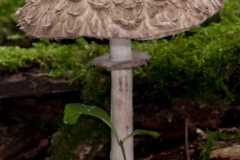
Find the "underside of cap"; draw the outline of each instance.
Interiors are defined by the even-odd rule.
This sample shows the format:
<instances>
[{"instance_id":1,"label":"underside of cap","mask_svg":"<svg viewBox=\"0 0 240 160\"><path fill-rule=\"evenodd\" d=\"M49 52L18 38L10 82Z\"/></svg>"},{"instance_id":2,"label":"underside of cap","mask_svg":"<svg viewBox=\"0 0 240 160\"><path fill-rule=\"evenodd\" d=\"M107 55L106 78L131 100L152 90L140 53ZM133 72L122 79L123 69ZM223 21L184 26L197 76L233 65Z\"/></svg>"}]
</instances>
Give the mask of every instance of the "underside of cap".
<instances>
[{"instance_id":1,"label":"underside of cap","mask_svg":"<svg viewBox=\"0 0 240 160\"><path fill-rule=\"evenodd\" d=\"M149 39L160 38L179 33L190 29L199 25L207 19L222 9L225 0L26 0L26 4L15 13L20 18L19 23L20 29L24 31L28 34L36 38L61 39L70 38L74 38L82 36L93 37L101 39L117 38L134 39Z\"/></svg>"}]
</instances>

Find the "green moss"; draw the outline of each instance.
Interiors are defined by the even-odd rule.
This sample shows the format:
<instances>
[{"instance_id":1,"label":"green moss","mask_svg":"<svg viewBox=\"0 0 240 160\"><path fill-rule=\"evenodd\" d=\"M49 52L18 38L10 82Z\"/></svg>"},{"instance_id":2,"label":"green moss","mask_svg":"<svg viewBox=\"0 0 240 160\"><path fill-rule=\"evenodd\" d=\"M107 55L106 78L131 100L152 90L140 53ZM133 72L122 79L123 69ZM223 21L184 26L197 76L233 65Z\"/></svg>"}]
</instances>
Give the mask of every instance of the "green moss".
<instances>
[{"instance_id":1,"label":"green moss","mask_svg":"<svg viewBox=\"0 0 240 160\"><path fill-rule=\"evenodd\" d=\"M82 116L82 117L78 123L74 125L66 125L62 124L55 136L53 136L53 144L51 153L50 160L66 160L73 159L71 160L77 159L77 157L75 153L74 155L74 150L80 145L87 145L92 147L92 150L91 150L89 155L87 155L88 160L91 160L93 155L92 155L97 146L102 144L106 144L109 138L109 130L108 126L107 126L99 120L91 117Z\"/></svg>"},{"instance_id":2,"label":"green moss","mask_svg":"<svg viewBox=\"0 0 240 160\"><path fill-rule=\"evenodd\" d=\"M100 79L104 80L103 84L109 83L105 75L109 73L103 69L91 66L92 59L101 54L108 51L108 47L103 45L99 45L94 43L89 44L82 38L78 38L75 45L63 45L60 43L51 43L48 41L42 41L39 43L34 44L34 47L26 49L27 48L11 47L0 47L0 73L7 72L5 71L15 72L27 65L30 65L41 68L49 72L44 74L44 76L59 77L65 77L71 79L71 83L82 83L84 87L82 91L83 95L84 102L88 103L93 99L95 99L97 103L93 103L96 105L101 104L106 100L96 97L105 93L108 87L107 85L101 86L102 84L96 82ZM96 91L96 88L101 88L101 89ZM90 94L93 96L88 96Z\"/></svg>"},{"instance_id":3,"label":"green moss","mask_svg":"<svg viewBox=\"0 0 240 160\"><path fill-rule=\"evenodd\" d=\"M165 39L141 42L133 41L132 47L149 53L152 57L147 68L141 67L134 70L134 76L140 80L139 83L147 83L151 86L154 86L166 97L172 98L181 96L184 97L194 97L202 99L216 93L222 93L228 97L228 100L233 100L232 91L235 86L228 86L230 80L236 81L239 77L232 72L232 68L239 65L240 36L240 35L239 14L240 1L227 0L223 11L218 16L219 22L213 21L203 26L185 33L180 34L167 40ZM105 95L110 92L109 88L110 84L109 73L103 69L91 65L92 59L109 50L107 45L99 45L95 43L88 44L84 39L80 38L76 40L76 44L70 45L63 45L60 43L51 43L48 41L43 41L35 44L35 47L27 49L15 47L0 47L0 72L6 71L16 71L22 66L26 64L36 65L48 71L47 76L56 77L63 76L69 78L74 82L82 83L84 87L82 92L84 103L88 103L100 106L109 102L109 98ZM151 97L158 96L152 94L156 89L149 88L144 91L147 97ZM180 90L180 94L175 93L174 90ZM213 98L219 98L217 95Z\"/></svg>"},{"instance_id":4,"label":"green moss","mask_svg":"<svg viewBox=\"0 0 240 160\"><path fill-rule=\"evenodd\" d=\"M198 28L196 33L192 36L184 39L184 34L179 35L169 41L166 40L146 42L140 45L135 44L139 48L145 51L150 50L147 48L151 48L151 54L153 58L149 62L148 68L144 69L138 69L135 73L142 76L143 75L151 82L155 83L163 90L169 89L173 86L173 82L176 84L185 84L183 90L187 92L191 96L191 92L195 94L198 92L199 94L204 93L207 91L212 92L218 90L222 90L226 92L229 97L231 97L226 83L232 72L232 65L239 65L239 56L240 44L239 46L240 38L238 35L240 34L240 28L230 24L220 25L222 24L214 24L206 28ZM193 88L187 82L191 82L195 87Z\"/></svg>"},{"instance_id":5,"label":"green moss","mask_svg":"<svg viewBox=\"0 0 240 160\"><path fill-rule=\"evenodd\" d=\"M146 99L158 96L154 94L157 87L159 93L169 98L180 97L194 97L202 99L210 95L217 95L214 93L220 93L227 96L229 100L233 101L232 91L237 86L229 86L230 81L238 82L239 76L232 72L234 67L239 65L240 36L238 36L240 31L240 20L239 16L240 0L227 0L224 7L223 11L207 22L200 27L178 35L174 37L166 39L156 40L141 42L133 41L132 47L149 53L152 57L147 68L141 67L134 70L134 76L138 78L141 84L147 83L151 86L155 86L155 88L150 87L144 90ZM92 59L109 50L107 45L99 45L95 43L88 44L84 39L80 38L76 40L76 44L70 45L63 45L60 43L51 43L48 41L43 41L35 44L35 47L27 49L15 47L0 47L0 72L7 71L16 71L26 64L35 65L49 71L46 76L56 77L63 76L71 79L72 82L78 82L83 84L82 94L84 103L88 103L100 106L109 102L109 99L106 95L110 92L109 87L110 81L108 72L98 67L91 66ZM177 89L181 93L174 93ZM222 98L216 96L214 98Z\"/></svg>"}]
</instances>

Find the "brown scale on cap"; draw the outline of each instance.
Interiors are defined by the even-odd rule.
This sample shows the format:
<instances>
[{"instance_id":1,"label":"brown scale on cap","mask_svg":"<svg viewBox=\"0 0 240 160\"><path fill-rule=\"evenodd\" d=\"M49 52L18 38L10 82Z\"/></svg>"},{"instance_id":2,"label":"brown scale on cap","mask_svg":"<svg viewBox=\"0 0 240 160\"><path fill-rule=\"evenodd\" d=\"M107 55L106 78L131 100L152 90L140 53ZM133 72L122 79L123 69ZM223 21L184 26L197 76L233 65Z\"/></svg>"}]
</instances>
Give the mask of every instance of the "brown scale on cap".
<instances>
[{"instance_id":1,"label":"brown scale on cap","mask_svg":"<svg viewBox=\"0 0 240 160\"><path fill-rule=\"evenodd\" d=\"M31 36L38 38L60 39L67 38L74 38L82 36L94 37L102 39L116 38L135 39L149 39L165 37L165 36L172 35L185 31L199 25L209 17L213 15L222 9L225 0L26 0L26 4L15 13L19 18L19 24L21 29Z\"/></svg>"}]
</instances>

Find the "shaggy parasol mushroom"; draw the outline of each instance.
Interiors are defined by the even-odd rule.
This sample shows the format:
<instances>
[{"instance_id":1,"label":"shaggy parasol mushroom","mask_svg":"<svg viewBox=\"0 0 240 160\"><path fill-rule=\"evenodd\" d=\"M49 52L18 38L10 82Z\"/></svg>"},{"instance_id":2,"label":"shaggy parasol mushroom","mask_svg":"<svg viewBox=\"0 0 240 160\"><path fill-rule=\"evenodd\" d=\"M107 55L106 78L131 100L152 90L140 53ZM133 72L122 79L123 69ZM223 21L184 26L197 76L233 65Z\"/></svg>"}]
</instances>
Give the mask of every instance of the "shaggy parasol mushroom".
<instances>
[{"instance_id":1,"label":"shaggy parasol mushroom","mask_svg":"<svg viewBox=\"0 0 240 160\"><path fill-rule=\"evenodd\" d=\"M132 116L133 118L132 107L132 68L136 67L140 65L146 64L146 60L150 59L150 56L141 51L131 50L131 39L145 40L164 37L186 31L199 25L208 18L221 10L225 0L26 0L26 4L15 13L20 17L19 21L20 29L24 31L28 34L36 38L60 39L67 38L75 38L80 36L95 37L101 39L110 39L110 53L99 57L94 60L93 64L103 67L111 71L112 83L111 100L111 120L118 134L120 139L122 139L131 133L133 129ZM122 160L122 154L114 136L112 136L111 147L111 160ZM124 144L127 160L133 160L133 139L129 138Z\"/></svg>"}]
</instances>

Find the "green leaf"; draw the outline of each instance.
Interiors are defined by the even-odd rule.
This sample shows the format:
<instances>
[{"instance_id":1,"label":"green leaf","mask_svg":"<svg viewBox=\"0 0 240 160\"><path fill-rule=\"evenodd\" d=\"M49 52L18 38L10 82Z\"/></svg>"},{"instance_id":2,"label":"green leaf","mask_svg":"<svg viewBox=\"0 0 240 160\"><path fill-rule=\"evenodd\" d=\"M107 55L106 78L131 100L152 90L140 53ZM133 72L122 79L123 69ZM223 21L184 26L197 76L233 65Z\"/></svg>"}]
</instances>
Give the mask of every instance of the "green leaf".
<instances>
[{"instance_id":1,"label":"green leaf","mask_svg":"<svg viewBox=\"0 0 240 160\"><path fill-rule=\"evenodd\" d=\"M105 111L100 108L95 106L91 106L78 103L70 103L72 104L68 104L65 106L64 117L64 123L67 124L73 124L77 123L77 121L81 114L86 115L92 116L96 117L100 119L110 127L117 140L119 141L117 133L112 124L109 116Z\"/></svg>"},{"instance_id":2,"label":"green leaf","mask_svg":"<svg viewBox=\"0 0 240 160\"><path fill-rule=\"evenodd\" d=\"M142 130L138 129L139 130L135 130L129 135L123 139L123 143L129 138L135 136L135 135L139 135L146 134L151 136L155 138L159 137L161 135L157 132L153 131Z\"/></svg>"}]
</instances>

